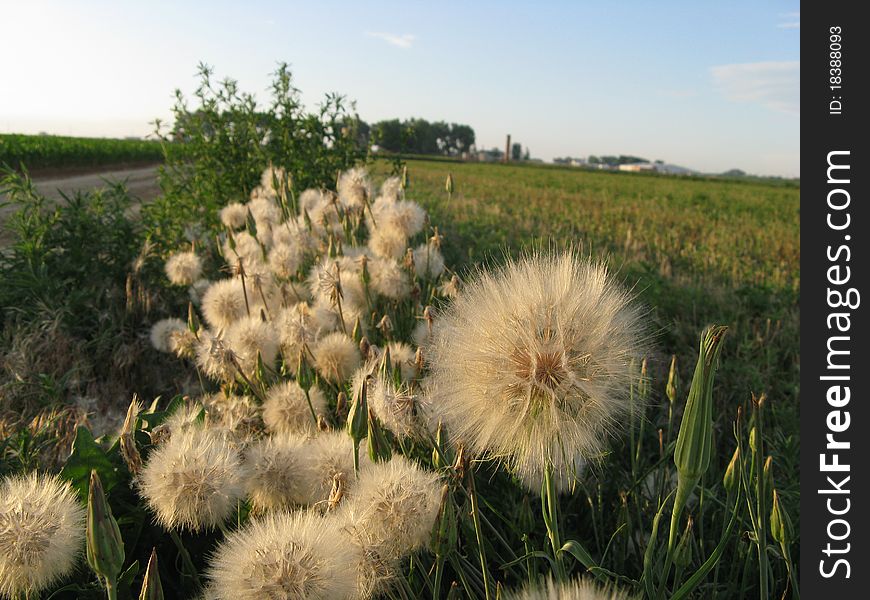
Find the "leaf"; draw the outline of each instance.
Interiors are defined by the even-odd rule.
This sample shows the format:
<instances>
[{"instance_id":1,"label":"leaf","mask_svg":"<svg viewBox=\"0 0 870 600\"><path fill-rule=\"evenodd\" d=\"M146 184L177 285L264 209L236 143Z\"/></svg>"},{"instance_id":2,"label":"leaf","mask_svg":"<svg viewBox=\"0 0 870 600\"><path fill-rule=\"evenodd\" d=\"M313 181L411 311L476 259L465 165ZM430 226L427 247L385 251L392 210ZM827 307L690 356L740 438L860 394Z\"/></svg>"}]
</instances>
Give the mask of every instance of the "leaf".
<instances>
[{"instance_id":1,"label":"leaf","mask_svg":"<svg viewBox=\"0 0 870 600\"><path fill-rule=\"evenodd\" d=\"M590 553L576 540L568 540L559 551L559 553L566 553L570 554L590 571L594 576L605 583L607 579L603 573L610 573L597 566Z\"/></svg>"},{"instance_id":2,"label":"leaf","mask_svg":"<svg viewBox=\"0 0 870 600\"><path fill-rule=\"evenodd\" d=\"M83 426L79 426L76 431L76 436L72 446L72 450L61 472L61 477L70 481L84 502L87 498L91 470L96 470L107 491L111 490L120 480L120 475L116 466L97 443L88 429Z\"/></svg>"}]
</instances>

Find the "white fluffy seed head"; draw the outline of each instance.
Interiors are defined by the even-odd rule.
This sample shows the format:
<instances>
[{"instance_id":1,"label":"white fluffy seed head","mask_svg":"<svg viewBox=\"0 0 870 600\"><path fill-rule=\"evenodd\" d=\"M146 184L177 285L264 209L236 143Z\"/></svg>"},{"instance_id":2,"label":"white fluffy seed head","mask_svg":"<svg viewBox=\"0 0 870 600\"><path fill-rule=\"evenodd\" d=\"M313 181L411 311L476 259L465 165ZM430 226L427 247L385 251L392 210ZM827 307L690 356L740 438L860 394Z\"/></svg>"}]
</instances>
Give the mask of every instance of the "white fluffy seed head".
<instances>
[{"instance_id":1,"label":"white fluffy seed head","mask_svg":"<svg viewBox=\"0 0 870 600\"><path fill-rule=\"evenodd\" d=\"M301 193L298 199L299 208L301 217L307 212L310 216L312 211L326 201L324 193L318 189L307 189Z\"/></svg>"},{"instance_id":2,"label":"white fluffy seed head","mask_svg":"<svg viewBox=\"0 0 870 600\"><path fill-rule=\"evenodd\" d=\"M332 520L324 519L309 511L300 511L292 513L271 513L248 524L244 529L232 533L220 545L211 560L209 576L217 600L346 600L354 595L356 580L352 567L355 563L353 550L349 545L337 543L340 534Z\"/></svg>"},{"instance_id":3,"label":"white fluffy seed head","mask_svg":"<svg viewBox=\"0 0 870 600\"><path fill-rule=\"evenodd\" d=\"M303 455L300 479L299 497L304 504L322 506L330 500L330 496L338 480L340 486L347 491L354 481L353 441L344 431L329 431L320 433L306 442ZM367 455L363 449L359 455L361 465L369 464Z\"/></svg>"},{"instance_id":4,"label":"white fluffy seed head","mask_svg":"<svg viewBox=\"0 0 870 600\"><path fill-rule=\"evenodd\" d=\"M244 443L253 437L256 433L262 429L259 416L259 407L252 397L226 393L225 390L202 398L202 403L207 413L207 423L209 427L222 429L232 434L233 439L238 442Z\"/></svg>"},{"instance_id":5,"label":"white fluffy seed head","mask_svg":"<svg viewBox=\"0 0 870 600\"><path fill-rule=\"evenodd\" d=\"M422 279L437 279L445 269L444 258L439 249L432 244L424 243L415 248L413 255L414 261L414 265L417 276Z\"/></svg>"},{"instance_id":6,"label":"white fluffy seed head","mask_svg":"<svg viewBox=\"0 0 870 600\"><path fill-rule=\"evenodd\" d=\"M399 341L387 343L387 348L390 353L391 364L394 369L399 369L401 373L401 379L404 381L410 381L416 376L415 351L406 343Z\"/></svg>"},{"instance_id":7,"label":"white fluffy seed head","mask_svg":"<svg viewBox=\"0 0 870 600\"><path fill-rule=\"evenodd\" d=\"M427 545L439 511L441 496L441 482L436 474L422 469L402 455L395 455L390 461L383 463L370 463L361 468L358 480L338 514L345 528L361 541L363 547L370 546L383 558L401 558Z\"/></svg>"},{"instance_id":8,"label":"white fluffy seed head","mask_svg":"<svg viewBox=\"0 0 870 600\"><path fill-rule=\"evenodd\" d=\"M246 223L247 215L247 207L241 203L233 202L222 208L220 212L220 219L223 225L228 228L234 230L244 227Z\"/></svg>"},{"instance_id":9,"label":"white fluffy seed head","mask_svg":"<svg viewBox=\"0 0 870 600\"><path fill-rule=\"evenodd\" d=\"M225 342L234 353L243 372L250 377L254 374L257 366L257 357L259 353L265 368L274 368L279 346L278 335L273 325L263 321L259 316L241 317L226 330Z\"/></svg>"},{"instance_id":10,"label":"white fluffy seed head","mask_svg":"<svg viewBox=\"0 0 870 600\"><path fill-rule=\"evenodd\" d=\"M310 347L320 335L323 324L318 318L317 312L302 301L290 307L282 309L275 320L282 352L287 366L291 370L295 369L300 355L306 347Z\"/></svg>"},{"instance_id":11,"label":"white fluffy seed head","mask_svg":"<svg viewBox=\"0 0 870 600\"><path fill-rule=\"evenodd\" d=\"M273 199L261 196L251 200L247 205L258 227L258 234L262 224L264 228L269 228L273 225L279 224L282 218L281 211Z\"/></svg>"},{"instance_id":12,"label":"white fluffy seed head","mask_svg":"<svg viewBox=\"0 0 870 600\"><path fill-rule=\"evenodd\" d=\"M413 392L407 385L396 386L394 382L388 378L377 376L369 381L367 389L368 396L367 400L373 412L385 427L401 438L415 435L419 431L418 410L419 399L417 393Z\"/></svg>"},{"instance_id":13,"label":"white fluffy seed head","mask_svg":"<svg viewBox=\"0 0 870 600\"><path fill-rule=\"evenodd\" d=\"M388 224L379 225L371 230L368 245L374 255L388 259L399 260L404 256L408 243L407 236L399 229Z\"/></svg>"},{"instance_id":14,"label":"white fluffy seed head","mask_svg":"<svg viewBox=\"0 0 870 600\"><path fill-rule=\"evenodd\" d=\"M202 309L206 322L215 329L226 329L236 321L247 314L245 299L245 292L240 278L231 278L217 281L211 284L204 294L202 300ZM249 306L251 301L249 296Z\"/></svg>"},{"instance_id":15,"label":"white fluffy seed head","mask_svg":"<svg viewBox=\"0 0 870 600\"><path fill-rule=\"evenodd\" d=\"M150 331L150 340L152 347L161 352L169 353L175 351L175 345L172 339L176 333L187 330L187 324L179 318L166 318L155 322Z\"/></svg>"},{"instance_id":16,"label":"white fluffy seed head","mask_svg":"<svg viewBox=\"0 0 870 600\"><path fill-rule=\"evenodd\" d=\"M371 284L376 292L392 300L401 300L405 298L410 294L411 286L408 274L395 260L380 258L370 261Z\"/></svg>"},{"instance_id":17,"label":"white fluffy seed head","mask_svg":"<svg viewBox=\"0 0 870 600\"><path fill-rule=\"evenodd\" d=\"M16 599L25 596L37 595L74 569L84 545L84 526L85 512L68 482L61 481L58 477L31 473L27 475L6 476L0 483L0 598Z\"/></svg>"},{"instance_id":18,"label":"white fluffy seed head","mask_svg":"<svg viewBox=\"0 0 870 600\"><path fill-rule=\"evenodd\" d=\"M386 178L382 184L379 197L383 197L387 201L395 202L404 199L404 190L402 186L401 178L397 176Z\"/></svg>"},{"instance_id":19,"label":"white fluffy seed head","mask_svg":"<svg viewBox=\"0 0 870 600\"><path fill-rule=\"evenodd\" d=\"M214 527L225 521L236 508L237 502L243 493L241 463L239 457L225 436L211 429L192 427L183 432L174 432L167 442L157 447L151 454L140 475L138 482L140 492L160 525L166 529L188 529L192 531L200 531Z\"/></svg>"},{"instance_id":20,"label":"white fluffy seed head","mask_svg":"<svg viewBox=\"0 0 870 600\"><path fill-rule=\"evenodd\" d=\"M316 342L312 349L315 359L315 367L324 378L334 383L340 383L348 379L359 365L360 357L357 346L349 336L341 332L333 332L326 335Z\"/></svg>"},{"instance_id":21,"label":"white fluffy seed head","mask_svg":"<svg viewBox=\"0 0 870 600\"><path fill-rule=\"evenodd\" d=\"M494 273L480 273L440 316L427 357L430 364L433 401L455 440L461 440L471 451L505 459L523 480L536 480L549 462L567 472L579 469L578 457L594 458L601 452L609 431L617 428L629 411L630 363L643 351L640 312L630 304L630 297L614 283L603 266L569 252L553 256L534 255L510 262ZM561 477L558 481L569 482L571 477Z\"/></svg>"},{"instance_id":22,"label":"white fluffy seed head","mask_svg":"<svg viewBox=\"0 0 870 600\"><path fill-rule=\"evenodd\" d=\"M195 348L195 358L197 366L206 376L215 381L222 382L231 382L238 376L237 360L233 352L220 335L216 335L207 330L200 330L199 335L199 340Z\"/></svg>"},{"instance_id":23,"label":"white fluffy seed head","mask_svg":"<svg viewBox=\"0 0 870 600\"><path fill-rule=\"evenodd\" d=\"M284 243L280 243L273 246L268 255L268 259L271 270L277 277L284 279L292 278L296 273L302 261L302 252L298 246Z\"/></svg>"},{"instance_id":24,"label":"white fluffy seed head","mask_svg":"<svg viewBox=\"0 0 870 600\"><path fill-rule=\"evenodd\" d=\"M316 386L311 387L306 398L306 392L296 382L291 380L272 386L268 391L263 407L263 421L266 427L270 432L282 434L312 434L317 429L317 425L312 414L312 408L315 415L327 415L327 403L323 392ZM311 403L309 407L309 398Z\"/></svg>"},{"instance_id":25,"label":"white fluffy seed head","mask_svg":"<svg viewBox=\"0 0 870 600\"><path fill-rule=\"evenodd\" d=\"M200 278L202 271L202 262L199 256L195 253L190 251L176 253L170 256L165 263L165 271L168 278L173 285L190 285Z\"/></svg>"},{"instance_id":26,"label":"white fluffy seed head","mask_svg":"<svg viewBox=\"0 0 870 600\"><path fill-rule=\"evenodd\" d=\"M356 211L361 213L372 195L372 185L365 168L354 168L343 172L339 178L337 189L341 203L348 209Z\"/></svg>"},{"instance_id":27,"label":"white fluffy seed head","mask_svg":"<svg viewBox=\"0 0 870 600\"><path fill-rule=\"evenodd\" d=\"M557 583L550 578L546 582L524 587L521 591L508 592L505 596L505 600L628 600L638 597L630 595L610 586L603 587L589 580L579 579L561 583Z\"/></svg>"},{"instance_id":28,"label":"white fluffy seed head","mask_svg":"<svg viewBox=\"0 0 870 600\"><path fill-rule=\"evenodd\" d=\"M287 434L279 434L256 441L246 449L244 455L244 487L253 509L258 512L287 509L303 504L306 500L299 492L303 486L304 477L301 473L304 464L302 457L305 451L303 438Z\"/></svg>"}]
</instances>

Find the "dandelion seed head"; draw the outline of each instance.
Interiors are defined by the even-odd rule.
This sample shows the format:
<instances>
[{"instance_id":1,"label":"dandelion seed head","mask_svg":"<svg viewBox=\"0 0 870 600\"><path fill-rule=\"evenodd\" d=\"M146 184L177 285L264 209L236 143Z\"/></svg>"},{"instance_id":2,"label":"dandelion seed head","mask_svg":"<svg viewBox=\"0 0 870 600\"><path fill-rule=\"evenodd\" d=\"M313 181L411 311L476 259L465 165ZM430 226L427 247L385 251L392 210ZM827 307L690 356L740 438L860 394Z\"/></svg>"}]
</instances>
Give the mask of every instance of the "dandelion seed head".
<instances>
[{"instance_id":1,"label":"dandelion seed head","mask_svg":"<svg viewBox=\"0 0 870 600\"><path fill-rule=\"evenodd\" d=\"M354 481L353 443L350 437L343 431L328 431L320 433L306 441L302 461L302 467L300 472L301 484L299 490L300 498L305 504L312 505L325 504L329 499L336 478L342 479L350 485ZM368 464L367 454L362 450L359 457L361 466Z\"/></svg>"},{"instance_id":2,"label":"dandelion seed head","mask_svg":"<svg viewBox=\"0 0 870 600\"><path fill-rule=\"evenodd\" d=\"M337 188L340 201L346 208L360 212L364 209L366 204L372 195L372 184L365 169L361 168L355 168L344 171L339 178Z\"/></svg>"},{"instance_id":3,"label":"dandelion seed head","mask_svg":"<svg viewBox=\"0 0 870 600\"><path fill-rule=\"evenodd\" d=\"M370 262L371 284L375 291L388 298L395 300L401 300L405 298L410 294L411 286L407 272L394 260L390 259L377 259Z\"/></svg>"},{"instance_id":4,"label":"dandelion seed head","mask_svg":"<svg viewBox=\"0 0 870 600\"><path fill-rule=\"evenodd\" d=\"M422 279L437 279L445 269L444 257L439 249L430 243L420 244L415 250L413 254L415 271L418 277Z\"/></svg>"},{"instance_id":5,"label":"dandelion seed head","mask_svg":"<svg viewBox=\"0 0 870 600\"><path fill-rule=\"evenodd\" d=\"M138 482L140 492L160 525L166 529L176 529L198 531L212 528L225 521L236 508L237 502L243 494L241 462L237 452L223 435L211 429L192 427L185 431L174 432L169 440L152 451L140 475Z\"/></svg>"},{"instance_id":6,"label":"dandelion seed head","mask_svg":"<svg viewBox=\"0 0 870 600\"><path fill-rule=\"evenodd\" d=\"M534 480L549 462L568 470L578 470L577 456L592 458L601 453L609 431L615 429L629 410L630 363L642 350L642 330L639 311L630 304L630 297L613 282L604 267L569 252L554 256L534 255L510 262L496 273L481 273L453 302L450 309L441 313L427 357L438 408L454 439L463 441L472 451L504 459L521 479Z\"/></svg>"},{"instance_id":7,"label":"dandelion seed head","mask_svg":"<svg viewBox=\"0 0 870 600\"><path fill-rule=\"evenodd\" d=\"M299 495L303 480L300 476L302 465L301 455L305 452L302 438L285 433L258 440L245 450L243 463L244 467L244 487L254 510L258 512L287 509L303 504L305 499Z\"/></svg>"},{"instance_id":8,"label":"dandelion seed head","mask_svg":"<svg viewBox=\"0 0 870 600\"><path fill-rule=\"evenodd\" d=\"M201 330L199 334L199 341L196 347L195 361L197 365L206 376L215 381L222 382L229 382L235 380L237 373L236 358L232 350L225 342L222 336L214 334L207 330Z\"/></svg>"},{"instance_id":9,"label":"dandelion seed head","mask_svg":"<svg viewBox=\"0 0 870 600\"><path fill-rule=\"evenodd\" d=\"M189 251L175 253L170 256L165 263L165 272L170 282L175 285L189 285L201 277L202 269L202 262L199 256L195 252Z\"/></svg>"},{"instance_id":10,"label":"dandelion seed head","mask_svg":"<svg viewBox=\"0 0 870 600\"><path fill-rule=\"evenodd\" d=\"M588 580L581 579L560 583L548 579L545 583L528 586L519 591L509 592L505 595L505 600L630 600L638 597L630 595L610 586L603 587Z\"/></svg>"},{"instance_id":11,"label":"dandelion seed head","mask_svg":"<svg viewBox=\"0 0 870 600\"><path fill-rule=\"evenodd\" d=\"M361 468L358 480L339 512L338 517L348 529L357 531L359 536L377 549L380 555L386 558L400 558L426 546L430 539L440 506L441 494L441 484L436 474L422 469L402 455L395 455L387 462L370 463Z\"/></svg>"},{"instance_id":12,"label":"dandelion seed head","mask_svg":"<svg viewBox=\"0 0 870 600\"><path fill-rule=\"evenodd\" d=\"M217 600L340 600L349 598L355 591L354 555L350 545L335 543L340 534L334 522L309 511L300 511L292 513L270 513L251 522L243 529L229 534L215 551L208 574Z\"/></svg>"},{"instance_id":13,"label":"dandelion seed head","mask_svg":"<svg viewBox=\"0 0 870 600\"><path fill-rule=\"evenodd\" d=\"M367 392L368 403L373 412L385 427L400 437L408 437L418 433L419 425L417 414L418 398L416 393L411 391L409 387L403 384L398 386L390 379L379 376L369 381Z\"/></svg>"},{"instance_id":14,"label":"dandelion seed head","mask_svg":"<svg viewBox=\"0 0 870 600\"><path fill-rule=\"evenodd\" d=\"M188 289L188 295L191 302L197 306L201 304L202 298L207 289L211 286L211 281L204 278L200 278L191 284Z\"/></svg>"},{"instance_id":15,"label":"dandelion seed head","mask_svg":"<svg viewBox=\"0 0 870 600\"><path fill-rule=\"evenodd\" d=\"M407 246L407 238L401 230L388 224L379 225L373 229L370 229L371 232L368 245L374 255L388 259L399 260L404 256Z\"/></svg>"},{"instance_id":16,"label":"dandelion seed head","mask_svg":"<svg viewBox=\"0 0 870 600\"><path fill-rule=\"evenodd\" d=\"M407 344L403 342L397 341L388 343L387 347L390 353L391 363L394 369L400 369L401 373L401 377L403 381L410 381L416 376L415 355L415 351Z\"/></svg>"},{"instance_id":17,"label":"dandelion seed head","mask_svg":"<svg viewBox=\"0 0 870 600\"><path fill-rule=\"evenodd\" d=\"M0 483L0 598L17 599L27 594L38 594L73 570L84 546L84 531L85 512L68 482L64 482L57 477L32 473L25 475L6 476Z\"/></svg>"},{"instance_id":18,"label":"dandelion seed head","mask_svg":"<svg viewBox=\"0 0 870 600\"><path fill-rule=\"evenodd\" d=\"M260 422L259 407L251 396L243 396L222 391L202 398L202 404L206 411L208 427L222 429L231 434L235 441L244 444L263 428Z\"/></svg>"},{"instance_id":19,"label":"dandelion seed head","mask_svg":"<svg viewBox=\"0 0 870 600\"><path fill-rule=\"evenodd\" d=\"M152 347L161 352L169 353L174 351L173 335L177 332L187 330L187 324L179 318L165 318L154 323L150 331L150 340Z\"/></svg>"},{"instance_id":20,"label":"dandelion seed head","mask_svg":"<svg viewBox=\"0 0 870 600\"><path fill-rule=\"evenodd\" d=\"M248 208L244 205L238 202L233 202L228 204L220 210L220 219L223 225L229 229L234 230L239 229L245 226L247 218L247 214Z\"/></svg>"},{"instance_id":21,"label":"dandelion seed head","mask_svg":"<svg viewBox=\"0 0 870 600\"><path fill-rule=\"evenodd\" d=\"M340 383L348 379L359 365L360 357L357 346L349 336L341 332L333 332L324 336L316 342L311 350L315 358L315 366L318 372L327 380L334 383Z\"/></svg>"},{"instance_id":22,"label":"dandelion seed head","mask_svg":"<svg viewBox=\"0 0 870 600\"><path fill-rule=\"evenodd\" d=\"M273 368L276 360L279 346L278 335L273 325L264 321L258 316L245 316L236 321L227 329L225 341L227 345L233 352L243 372L250 377L256 370L258 353L266 368Z\"/></svg>"},{"instance_id":23,"label":"dandelion seed head","mask_svg":"<svg viewBox=\"0 0 870 600\"><path fill-rule=\"evenodd\" d=\"M273 246L269 252L268 259L271 270L276 276L285 279L289 279L295 275L301 264L303 256L300 248L296 245L281 243Z\"/></svg>"},{"instance_id":24,"label":"dandelion seed head","mask_svg":"<svg viewBox=\"0 0 870 600\"><path fill-rule=\"evenodd\" d=\"M323 192L318 189L307 189L299 195L298 201L300 212L300 216L307 212L310 216L313 210L327 201Z\"/></svg>"},{"instance_id":25,"label":"dandelion seed head","mask_svg":"<svg viewBox=\"0 0 870 600\"><path fill-rule=\"evenodd\" d=\"M204 293L202 303L202 309L205 320L210 326L216 329L226 329L236 321L247 314L244 291L241 280L236 278L217 280Z\"/></svg>"},{"instance_id":26,"label":"dandelion seed head","mask_svg":"<svg viewBox=\"0 0 870 600\"><path fill-rule=\"evenodd\" d=\"M251 213L254 219L258 229L258 235L262 225L269 228L280 223L282 218L281 210L272 198L260 197L250 200L247 206Z\"/></svg>"},{"instance_id":27,"label":"dandelion seed head","mask_svg":"<svg viewBox=\"0 0 870 600\"><path fill-rule=\"evenodd\" d=\"M312 414L312 408L315 415L327 415L327 403L324 393L316 386L312 386L308 392L308 397L303 389L294 381L287 381L273 386L268 390L263 407L263 421L268 431L280 434L313 434L317 427ZM308 405L309 397L312 406Z\"/></svg>"}]
</instances>

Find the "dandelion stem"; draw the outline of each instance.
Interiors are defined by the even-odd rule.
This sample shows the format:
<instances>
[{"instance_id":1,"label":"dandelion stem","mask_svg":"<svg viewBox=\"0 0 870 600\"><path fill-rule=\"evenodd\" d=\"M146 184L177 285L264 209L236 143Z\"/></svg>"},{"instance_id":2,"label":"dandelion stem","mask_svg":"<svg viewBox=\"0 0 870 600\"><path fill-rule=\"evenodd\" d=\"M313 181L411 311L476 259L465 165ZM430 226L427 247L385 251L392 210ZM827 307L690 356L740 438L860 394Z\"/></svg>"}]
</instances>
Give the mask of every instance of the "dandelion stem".
<instances>
[{"instance_id":1,"label":"dandelion stem","mask_svg":"<svg viewBox=\"0 0 870 600\"><path fill-rule=\"evenodd\" d=\"M196 587L201 587L201 583L195 567L189 554L178 535L174 530L170 529L169 534L177 548L183 565L187 575L192 578Z\"/></svg>"},{"instance_id":2,"label":"dandelion stem","mask_svg":"<svg viewBox=\"0 0 870 600\"><path fill-rule=\"evenodd\" d=\"M479 509L475 484L473 469L469 467L468 472L468 489L471 506L471 513L477 540L479 558L481 566L481 572L483 579L485 596L486 600L490 600L492 597L490 586L490 579L487 572L487 563L483 538L479 515Z\"/></svg>"},{"instance_id":3,"label":"dandelion stem","mask_svg":"<svg viewBox=\"0 0 870 600\"><path fill-rule=\"evenodd\" d=\"M552 464L548 462L544 470L544 478L542 500L542 512L553 552L553 554L556 576L559 581L565 581L566 575L561 553L562 544L558 521L558 500L553 479L553 475Z\"/></svg>"}]
</instances>

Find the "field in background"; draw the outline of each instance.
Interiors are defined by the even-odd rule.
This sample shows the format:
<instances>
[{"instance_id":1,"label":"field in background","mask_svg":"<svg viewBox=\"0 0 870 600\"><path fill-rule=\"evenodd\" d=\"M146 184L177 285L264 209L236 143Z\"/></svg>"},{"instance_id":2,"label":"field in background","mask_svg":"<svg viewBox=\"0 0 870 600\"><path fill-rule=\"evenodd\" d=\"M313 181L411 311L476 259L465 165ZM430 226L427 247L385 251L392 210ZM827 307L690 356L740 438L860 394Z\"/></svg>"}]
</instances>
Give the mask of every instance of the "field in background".
<instances>
[{"instance_id":1,"label":"field in background","mask_svg":"<svg viewBox=\"0 0 870 600\"><path fill-rule=\"evenodd\" d=\"M71 137L44 135L0 134L0 165L5 164L17 169L22 162L31 171L46 169L64 169L162 161L163 155L160 142L151 140L94 138Z\"/></svg>"},{"instance_id":2,"label":"field in background","mask_svg":"<svg viewBox=\"0 0 870 600\"><path fill-rule=\"evenodd\" d=\"M717 421L719 451L714 455L724 470L734 445L731 427L739 403L746 408L751 393L768 393L777 478L796 514L798 477L799 319L800 260L799 187L795 184L775 184L586 171L577 169L414 160L407 163L410 180L408 196L422 203L445 235L445 256L457 269L483 261L490 263L534 245L576 245L595 257L604 257L648 309L653 348L676 351L683 381L690 379L697 351L697 333L710 322L730 326L714 394L719 410ZM669 355L655 355L652 374L655 381L666 382ZM448 203L445 184L448 173L453 174L456 190ZM655 427L666 411L654 406L649 416ZM665 404L663 387L654 390L657 400ZM382 163L375 169L385 174L390 168Z\"/></svg>"}]
</instances>

